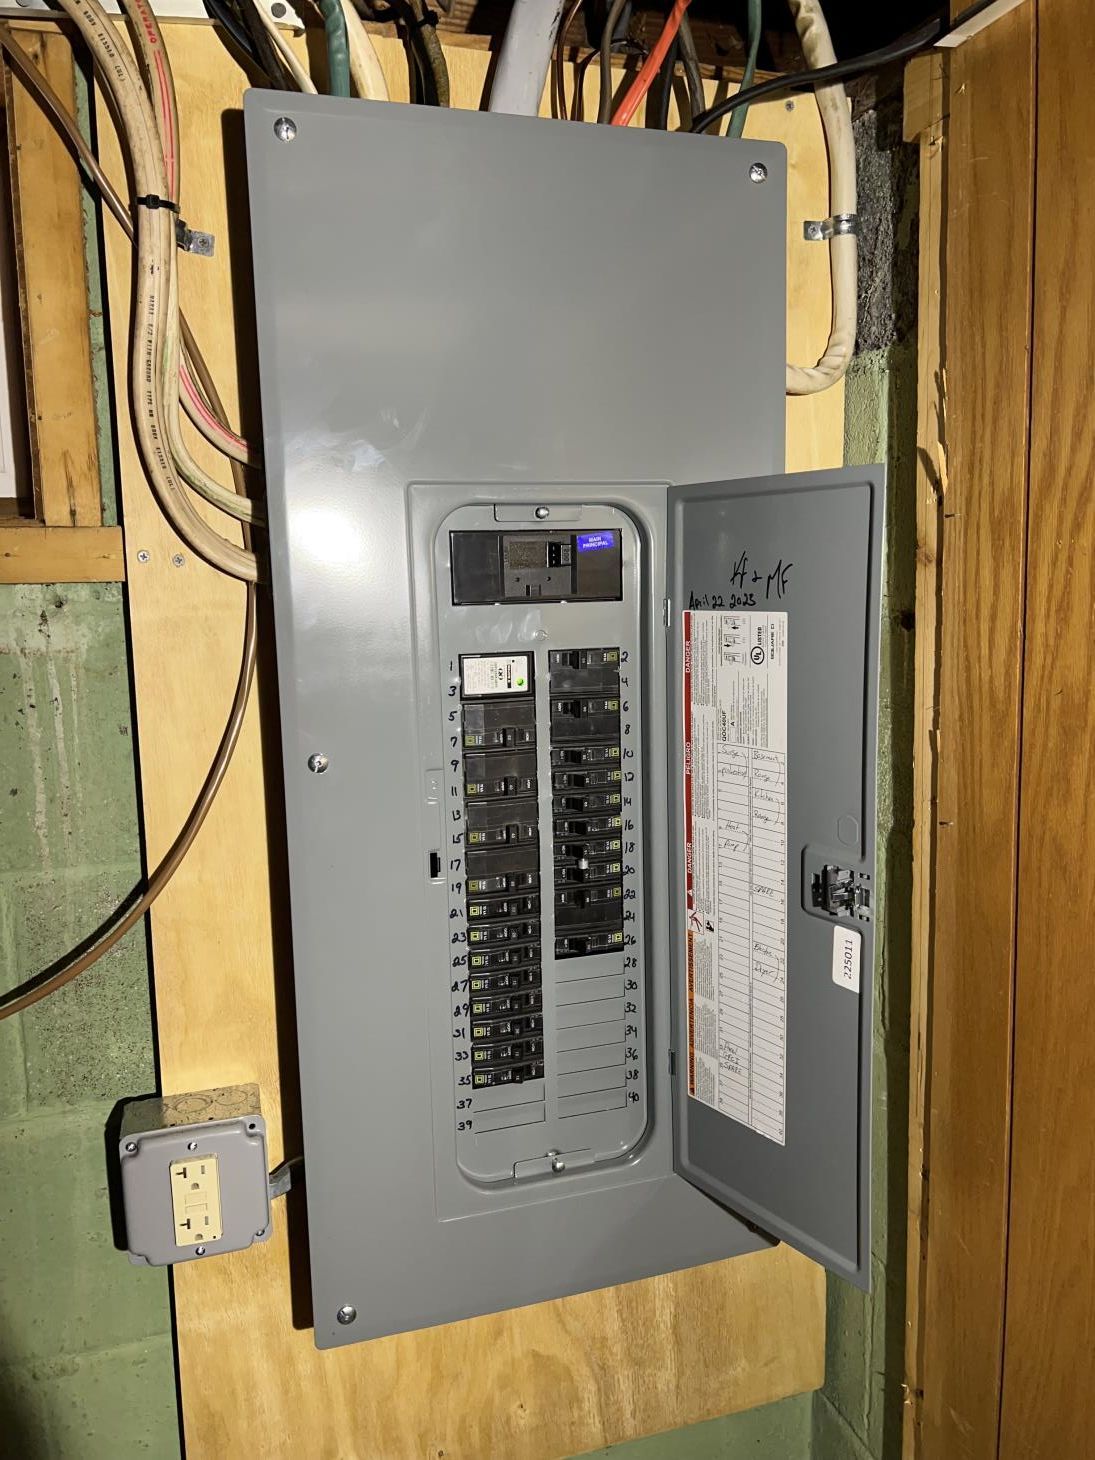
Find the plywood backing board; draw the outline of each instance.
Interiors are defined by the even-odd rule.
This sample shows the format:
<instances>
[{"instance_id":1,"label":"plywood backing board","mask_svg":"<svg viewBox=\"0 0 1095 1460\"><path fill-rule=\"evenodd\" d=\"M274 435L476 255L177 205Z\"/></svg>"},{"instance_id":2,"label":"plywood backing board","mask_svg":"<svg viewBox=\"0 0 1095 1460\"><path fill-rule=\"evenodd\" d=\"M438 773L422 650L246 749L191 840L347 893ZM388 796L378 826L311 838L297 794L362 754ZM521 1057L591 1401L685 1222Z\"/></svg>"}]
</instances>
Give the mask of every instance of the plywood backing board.
<instances>
[{"instance_id":1,"label":"plywood backing board","mask_svg":"<svg viewBox=\"0 0 1095 1460\"><path fill-rule=\"evenodd\" d=\"M1095 153L1090 75L1095 59L1090 7L1085 0L1056 0L1038 6L1038 109L1030 480L1023 702L1010 1222L1000 1460L1037 1456L1079 1460L1093 1451L1085 1399L1095 1381L1095 1209L1092 1199L1095 1116L1095 882L1091 869L1095 839L1095 418L1090 407L1095 345L1090 326L1095 308Z\"/></svg>"},{"instance_id":2,"label":"plywood backing board","mask_svg":"<svg viewBox=\"0 0 1095 1460\"><path fill-rule=\"evenodd\" d=\"M270 1243L175 1273L177 1344L187 1449L193 1460L238 1453L376 1460L445 1455L450 1460L545 1460L755 1405L818 1386L823 1373L824 1283L820 1269L786 1248L609 1290L320 1354L308 1329L293 1327L294 1292L307 1283L303 1232L279 1209ZM263 665L235 762L195 848L151 916L161 1077L168 1092L257 1080L270 1129L272 1161L298 1148L298 1115L274 681L269 660ZM161 856L191 804L224 722L239 658L243 590L199 564L171 533L148 492L123 409L120 450L143 799L149 863ZM211 29L203 25L171 25L166 36L178 86L182 124L182 212L191 225L217 234L216 258L181 260L183 302L227 404L250 434L258 431L240 99L246 80ZM814 360L824 347L830 315L826 249L802 242L801 220L828 212L825 151L815 108L801 102L754 111L750 127L787 142L790 154L790 336L796 357ZM823 467L842 460L843 393L840 389L789 405L789 465ZM130 270L128 247L110 220L105 223L115 376L124 380ZM478 49L449 48L453 93L460 104L479 106L490 57ZM396 42L378 42L396 96L406 94L406 60ZM98 107L103 158L116 178L122 174L109 114ZM459 288L459 260L452 260L453 288Z\"/></svg>"},{"instance_id":3,"label":"plywood backing board","mask_svg":"<svg viewBox=\"0 0 1095 1460\"><path fill-rule=\"evenodd\" d=\"M4 70L4 82L16 259L26 373L32 484L37 515L46 525L91 527L102 523L95 405L93 395L81 181L65 143L18 78ZM72 51L67 38L56 31L25 31L20 42L69 109L74 108L75 88Z\"/></svg>"},{"instance_id":4,"label":"plywood backing board","mask_svg":"<svg viewBox=\"0 0 1095 1460\"><path fill-rule=\"evenodd\" d=\"M942 579L932 966L924 1275L921 1301L920 1454L927 1460L995 1460L1003 1346L1009 1144L1026 515L1035 113L1034 104L1035 6L1027 3L954 51L950 63L946 184L945 335L945 489L941 526Z\"/></svg>"}]
</instances>

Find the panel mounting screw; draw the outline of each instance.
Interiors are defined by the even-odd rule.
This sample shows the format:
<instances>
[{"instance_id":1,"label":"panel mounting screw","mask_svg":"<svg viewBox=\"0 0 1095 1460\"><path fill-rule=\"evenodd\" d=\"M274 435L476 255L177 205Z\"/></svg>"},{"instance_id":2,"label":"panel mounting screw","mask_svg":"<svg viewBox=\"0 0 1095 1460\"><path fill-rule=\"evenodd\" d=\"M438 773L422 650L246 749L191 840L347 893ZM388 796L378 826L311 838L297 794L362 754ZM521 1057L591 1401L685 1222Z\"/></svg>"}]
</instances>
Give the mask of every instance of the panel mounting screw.
<instances>
[{"instance_id":1,"label":"panel mounting screw","mask_svg":"<svg viewBox=\"0 0 1095 1460\"><path fill-rule=\"evenodd\" d=\"M137 562L144 564L150 561L150 553L147 549L142 549L137 552Z\"/></svg>"},{"instance_id":2,"label":"panel mounting screw","mask_svg":"<svg viewBox=\"0 0 1095 1460\"><path fill-rule=\"evenodd\" d=\"M279 0L275 0L275 3L271 4L270 9L271 15L276 19L280 19L284 17L286 13L286 6Z\"/></svg>"},{"instance_id":3,"label":"panel mounting screw","mask_svg":"<svg viewBox=\"0 0 1095 1460\"><path fill-rule=\"evenodd\" d=\"M353 1305L347 1304L339 1308L336 1316L338 1322L342 1325L350 1325L356 1320L357 1314L356 1308Z\"/></svg>"},{"instance_id":4,"label":"panel mounting screw","mask_svg":"<svg viewBox=\"0 0 1095 1460\"><path fill-rule=\"evenodd\" d=\"M545 506L540 506L535 509L535 518L542 520L548 518L551 510Z\"/></svg>"},{"instance_id":5,"label":"panel mounting screw","mask_svg":"<svg viewBox=\"0 0 1095 1460\"><path fill-rule=\"evenodd\" d=\"M197 1141L192 1141L187 1143L187 1151L195 1151L197 1148Z\"/></svg>"},{"instance_id":6,"label":"panel mounting screw","mask_svg":"<svg viewBox=\"0 0 1095 1460\"><path fill-rule=\"evenodd\" d=\"M202 1256L206 1254L206 1249L204 1245L200 1245L195 1248L195 1252L197 1256Z\"/></svg>"},{"instance_id":7,"label":"panel mounting screw","mask_svg":"<svg viewBox=\"0 0 1095 1460\"><path fill-rule=\"evenodd\" d=\"M125 1144L125 1149L127 1153L135 1153L137 1149L137 1146L135 1142L130 1141Z\"/></svg>"},{"instance_id":8,"label":"panel mounting screw","mask_svg":"<svg viewBox=\"0 0 1095 1460\"><path fill-rule=\"evenodd\" d=\"M177 553L172 556L172 564L177 567L182 567L186 561L182 553Z\"/></svg>"},{"instance_id":9,"label":"panel mounting screw","mask_svg":"<svg viewBox=\"0 0 1095 1460\"><path fill-rule=\"evenodd\" d=\"M327 754L321 752L317 752L309 756L307 764L310 771L316 774L322 774L327 770L330 762Z\"/></svg>"},{"instance_id":10,"label":"panel mounting screw","mask_svg":"<svg viewBox=\"0 0 1095 1460\"><path fill-rule=\"evenodd\" d=\"M273 129L276 137L283 142L291 142L297 134L297 125L294 120L288 117L282 116L275 120Z\"/></svg>"},{"instance_id":11,"label":"panel mounting screw","mask_svg":"<svg viewBox=\"0 0 1095 1460\"><path fill-rule=\"evenodd\" d=\"M754 183L762 183L766 181L768 174L768 170L766 165L760 162L753 162L750 167L749 174L750 180Z\"/></svg>"}]
</instances>

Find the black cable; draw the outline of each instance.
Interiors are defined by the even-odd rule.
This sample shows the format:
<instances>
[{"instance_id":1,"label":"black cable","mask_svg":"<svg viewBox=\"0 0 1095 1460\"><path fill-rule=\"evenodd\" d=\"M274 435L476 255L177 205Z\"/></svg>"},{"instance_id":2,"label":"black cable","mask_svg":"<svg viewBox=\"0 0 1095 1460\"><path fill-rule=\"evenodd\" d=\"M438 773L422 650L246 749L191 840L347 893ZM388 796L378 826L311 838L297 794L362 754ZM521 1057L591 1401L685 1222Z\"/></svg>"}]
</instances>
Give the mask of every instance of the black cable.
<instances>
[{"instance_id":1,"label":"black cable","mask_svg":"<svg viewBox=\"0 0 1095 1460\"><path fill-rule=\"evenodd\" d=\"M669 122L670 103L672 96L676 66L679 52L679 39L675 37L669 48L657 79L659 88L656 103L654 125L657 129L668 130Z\"/></svg>"},{"instance_id":2,"label":"black cable","mask_svg":"<svg viewBox=\"0 0 1095 1460\"><path fill-rule=\"evenodd\" d=\"M700 134L737 108L791 93L812 90L818 87L871 72L912 55L926 47L942 33L944 23L937 18L906 37L877 50L824 67L774 78L740 91L694 118L690 131ZM978 0L979 8L985 8L984 0Z\"/></svg>"},{"instance_id":3,"label":"black cable","mask_svg":"<svg viewBox=\"0 0 1095 1460\"><path fill-rule=\"evenodd\" d=\"M291 89L292 83L288 80L284 64L277 52L263 22L258 16L255 7L261 0L237 0L244 24L253 42L260 68L270 79L271 85L278 89Z\"/></svg>"},{"instance_id":4,"label":"black cable","mask_svg":"<svg viewBox=\"0 0 1095 1460\"><path fill-rule=\"evenodd\" d=\"M688 89L691 118L697 117L703 110L705 101L702 76L694 37L687 12L682 17L678 35L680 57Z\"/></svg>"},{"instance_id":5,"label":"black cable","mask_svg":"<svg viewBox=\"0 0 1095 1460\"><path fill-rule=\"evenodd\" d=\"M613 94L611 68L611 56L616 40L615 32L629 0L612 0L605 23L600 42L600 62L601 66L598 120L599 124L607 124L611 121Z\"/></svg>"},{"instance_id":6,"label":"black cable","mask_svg":"<svg viewBox=\"0 0 1095 1460\"><path fill-rule=\"evenodd\" d=\"M202 0L210 18L224 29L236 46L260 71L264 70L253 40L229 5L223 0Z\"/></svg>"}]
</instances>

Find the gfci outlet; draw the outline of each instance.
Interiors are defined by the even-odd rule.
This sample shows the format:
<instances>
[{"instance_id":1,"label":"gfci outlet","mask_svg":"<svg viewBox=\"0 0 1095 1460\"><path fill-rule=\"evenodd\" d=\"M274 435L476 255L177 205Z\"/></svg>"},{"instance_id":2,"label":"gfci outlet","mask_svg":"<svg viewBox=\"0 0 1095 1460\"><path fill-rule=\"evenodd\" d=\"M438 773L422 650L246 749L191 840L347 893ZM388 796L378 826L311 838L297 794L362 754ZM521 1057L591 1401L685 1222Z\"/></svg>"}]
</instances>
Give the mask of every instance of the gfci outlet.
<instances>
[{"instance_id":1,"label":"gfci outlet","mask_svg":"<svg viewBox=\"0 0 1095 1460\"><path fill-rule=\"evenodd\" d=\"M270 1236L271 1222L265 1123L260 1111L257 1085L222 1088L131 1102L124 1111L119 1147L129 1258L134 1264L163 1265L198 1259L245 1248Z\"/></svg>"},{"instance_id":2,"label":"gfci outlet","mask_svg":"<svg viewBox=\"0 0 1095 1460\"><path fill-rule=\"evenodd\" d=\"M219 1240L223 1235L218 1157L194 1155L190 1160L175 1162L169 1168L176 1244L184 1246Z\"/></svg>"}]
</instances>

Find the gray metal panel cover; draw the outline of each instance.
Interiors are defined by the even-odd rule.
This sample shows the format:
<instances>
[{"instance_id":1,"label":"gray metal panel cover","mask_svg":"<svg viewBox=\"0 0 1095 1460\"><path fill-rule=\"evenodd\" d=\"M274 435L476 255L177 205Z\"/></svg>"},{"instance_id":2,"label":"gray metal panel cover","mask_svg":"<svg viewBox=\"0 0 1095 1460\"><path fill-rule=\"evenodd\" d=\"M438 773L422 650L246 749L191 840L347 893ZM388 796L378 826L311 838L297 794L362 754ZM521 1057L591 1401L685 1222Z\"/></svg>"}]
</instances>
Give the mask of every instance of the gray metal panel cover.
<instances>
[{"instance_id":1,"label":"gray metal panel cover","mask_svg":"<svg viewBox=\"0 0 1095 1460\"><path fill-rule=\"evenodd\" d=\"M785 1144L779 1144L687 1094L687 1016L683 804L677 796L672 819L674 956L676 963L678 1169L720 1200L862 1286L869 1285L871 1004L874 945L873 923L831 916L811 906L811 876L825 861L866 874L874 887L878 664L884 469L876 466L683 488L670 496L671 629L670 764L684 765L681 613L691 605L737 607L745 587L765 607L787 612L788 645L786 1051ZM834 930L838 925L858 931L863 938L860 995L838 986L833 977ZM777 563L787 570L769 595L767 574Z\"/></svg>"},{"instance_id":2,"label":"gray metal panel cover","mask_svg":"<svg viewBox=\"0 0 1095 1460\"><path fill-rule=\"evenodd\" d=\"M419 644L433 633L433 534L415 530L415 483L450 483L449 504L540 501L617 504L639 525L650 567L644 634L654 647L646 680L664 695L665 487L653 484L774 470L783 463L786 155L779 146L259 91L245 105L283 747L316 1343L322 1347L497 1309L749 1250L761 1240L673 1171L669 1075L666 786L650 800L651 952L657 968L651 1050L660 1050L648 1139L636 1160L520 1190L466 1191L476 1215L440 1220L432 1154L447 1132L434 1126L427 1013L447 936L444 888L427 880L426 849L437 846L437 804L429 805L430 768L442 763ZM652 777L665 774L665 725L651 722L646 738ZM277 141L272 124L282 114L298 124L292 143ZM324 776L305 769L314 750L331 756ZM352 1327L334 1321L343 1303L359 1311ZM749 181L750 161L765 162L768 182Z\"/></svg>"}]
</instances>

